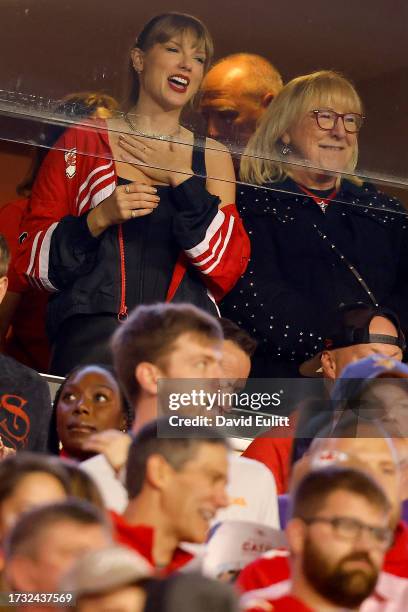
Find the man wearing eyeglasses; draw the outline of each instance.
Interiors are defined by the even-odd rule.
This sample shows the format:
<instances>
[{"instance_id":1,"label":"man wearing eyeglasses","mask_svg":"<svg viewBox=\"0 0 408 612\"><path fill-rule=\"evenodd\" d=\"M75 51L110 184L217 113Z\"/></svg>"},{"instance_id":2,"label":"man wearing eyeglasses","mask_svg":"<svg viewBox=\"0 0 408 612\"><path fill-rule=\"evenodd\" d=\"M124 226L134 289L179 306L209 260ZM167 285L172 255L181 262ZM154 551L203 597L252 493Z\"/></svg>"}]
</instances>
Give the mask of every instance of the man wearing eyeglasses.
<instances>
[{"instance_id":1,"label":"man wearing eyeglasses","mask_svg":"<svg viewBox=\"0 0 408 612\"><path fill-rule=\"evenodd\" d=\"M308 473L300 482L294 492L291 516L286 528L291 560L291 580L246 594L243 598L244 610L252 612L266 611L315 612L335 612L357 610L364 610L363 602L372 594L376 586L385 554L392 542L393 534L389 526L391 507L382 489L369 475L349 467L331 466ZM386 610L385 604L374 597L370 600L370 610ZM400 601L407 585L396 582L396 588L401 588ZM403 608L392 608L403 612Z\"/></svg>"},{"instance_id":2,"label":"man wearing eyeglasses","mask_svg":"<svg viewBox=\"0 0 408 612\"><path fill-rule=\"evenodd\" d=\"M360 419L357 428L355 420L350 410L349 417L338 424L334 437L330 438L322 437L323 431L315 437L308 452L293 467L291 482L294 490L305 475L314 470L319 470L330 465L338 465L367 472L382 487L390 503L389 526L393 533L392 545L386 551L379 581L376 588L376 599L380 593L384 605L380 612L395 612L399 610L400 591L408 588L408 526L401 518L401 502L405 495L401 487L402 483L401 462L405 457L405 442L403 438L391 439L389 435L378 422L365 422ZM239 588L243 591L252 591L287 581L291 575L288 560L289 551L271 550L243 569L238 580ZM372 597L364 605L361 611L372 612ZM405 605L400 612L407 611ZM408 602L408 592L404 594ZM361 516L361 521L367 517Z\"/></svg>"}]
</instances>

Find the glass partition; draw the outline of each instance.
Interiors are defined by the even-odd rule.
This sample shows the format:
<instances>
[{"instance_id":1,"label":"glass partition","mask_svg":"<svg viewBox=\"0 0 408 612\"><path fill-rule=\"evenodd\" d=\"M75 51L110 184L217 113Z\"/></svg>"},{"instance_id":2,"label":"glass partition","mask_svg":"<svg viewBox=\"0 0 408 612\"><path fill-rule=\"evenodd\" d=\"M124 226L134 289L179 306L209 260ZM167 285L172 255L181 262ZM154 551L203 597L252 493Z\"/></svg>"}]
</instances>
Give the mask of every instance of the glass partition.
<instances>
[{"instance_id":1,"label":"glass partition","mask_svg":"<svg viewBox=\"0 0 408 612\"><path fill-rule=\"evenodd\" d=\"M393 3L393 11L384 0L373 0L368 13L365 6L356 6L351 10L339 10L330 3L317 1L305 4L297 0L277 4L257 1L248 6L229 0L221 0L217 5L205 8L192 0L187 11L202 18L214 38L216 61L229 54L242 52L260 55L274 64L285 83L298 76L325 69L338 71L353 83L363 102L361 110L346 102L329 104L330 91L323 101L313 100L292 117L295 122L310 114L310 120L329 133L335 122L340 131L362 129L356 134L349 134L358 144L359 155L355 169L348 167L347 174L378 184L383 189L399 190L399 196L405 199L408 177L405 142L408 131L406 105L408 62L405 46L408 23L407 6L403 1ZM50 1L13 0L3 4L3 22L5 34L0 42L1 57L8 58L0 70L0 140L38 147L51 147L53 128L103 129L109 132L120 131L148 139L169 139L158 130L143 128L143 119L131 108L128 116L123 115L122 102L129 66L129 52L147 19L169 8L164 2L152 1L147 9L127 0L122 1L119 10L107 2L69 0L58 4ZM228 94L216 109L223 123L237 123L225 142L235 159L244 155L251 165L255 158L279 164L284 174L296 173L300 167L342 175L345 171L343 162L328 161L331 155L312 157L295 148L286 156L281 134L275 144L266 136L248 149L244 123L236 122L237 107L248 94L245 82L233 94ZM60 104L64 97L77 91L91 91L110 95L118 101L118 109L112 113L116 120L102 125L79 116L76 104ZM209 106L196 104L196 110L185 109L184 127L201 135L199 147L218 148L214 142L204 140ZM191 148L192 142L184 132L170 136L172 141ZM212 169L213 178L224 180L222 173ZM259 81L263 76L254 69L250 75ZM79 147L76 153L95 154ZM212 103L218 94L213 91L203 96L212 95ZM242 182L252 183L253 179L243 176ZM175 2L174 10L186 9ZM164 167L158 157L156 166ZM296 104L296 94L289 101Z\"/></svg>"}]
</instances>

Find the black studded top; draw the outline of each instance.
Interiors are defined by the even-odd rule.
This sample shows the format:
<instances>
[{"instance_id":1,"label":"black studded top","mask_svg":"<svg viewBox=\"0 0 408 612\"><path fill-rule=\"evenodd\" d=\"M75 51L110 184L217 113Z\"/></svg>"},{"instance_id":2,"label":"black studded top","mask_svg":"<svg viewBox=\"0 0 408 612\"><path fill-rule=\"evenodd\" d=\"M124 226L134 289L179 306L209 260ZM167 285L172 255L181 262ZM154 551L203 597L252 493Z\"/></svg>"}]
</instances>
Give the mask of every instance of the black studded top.
<instances>
[{"instance_id":1,"label":"black studded top","mask_svg":"<svg viewBox=\"0 0 408 612\"><path fill-rule=\"evenodd\" d=\"M251 259L246 272L222 304L222 314L234 320L258 340L259 344L253 367L253 376L298 376L298 365L322 349L322 341L329 328L332 314L339 304L361 301L370 304L376 303L394 309L400 317L404 331L408 330L408 219L402 205L396 200L378 191L372 184L364 183L361 187L343 178L337 195L324 207L306 194L295 182L288 178L284 181L260 186L237 186L238 208L251 241ZM313 192L324 202L330 192Z\"/></svg>"}]
</instances>

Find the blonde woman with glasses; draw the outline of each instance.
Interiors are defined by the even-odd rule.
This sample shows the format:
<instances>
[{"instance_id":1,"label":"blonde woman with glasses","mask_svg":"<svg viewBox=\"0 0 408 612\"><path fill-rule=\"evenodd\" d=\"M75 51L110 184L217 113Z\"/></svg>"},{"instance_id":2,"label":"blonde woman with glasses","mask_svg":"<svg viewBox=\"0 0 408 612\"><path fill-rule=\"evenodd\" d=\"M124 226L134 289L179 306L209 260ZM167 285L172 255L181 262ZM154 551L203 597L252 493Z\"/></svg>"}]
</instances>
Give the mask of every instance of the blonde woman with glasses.
<instances>
[{"instance_id":1,"label":"blonde woman with glasses","mask_svg":"<svg viewBox=\"0 0 408 612\"><path fill-rule=\"evenodd\" d=\"M358 138L364 119L361 99L350 81L334 71L321 71L293 79L282 89L269 106L248 145L241 164L241 179L244 184L238 190L238 207L251 240L252 256L246 273L224 303L223 314L237 322L260 342L254 361L253 374L260 376L298 376L298 365L324 347L325 334L335 310L342 303L359 302L388 306L397 312L406 331L407 326L408 224L400 203L380 192L372 184L362 181L355 173L358 157Z\"/></svg>"}]
</instances>

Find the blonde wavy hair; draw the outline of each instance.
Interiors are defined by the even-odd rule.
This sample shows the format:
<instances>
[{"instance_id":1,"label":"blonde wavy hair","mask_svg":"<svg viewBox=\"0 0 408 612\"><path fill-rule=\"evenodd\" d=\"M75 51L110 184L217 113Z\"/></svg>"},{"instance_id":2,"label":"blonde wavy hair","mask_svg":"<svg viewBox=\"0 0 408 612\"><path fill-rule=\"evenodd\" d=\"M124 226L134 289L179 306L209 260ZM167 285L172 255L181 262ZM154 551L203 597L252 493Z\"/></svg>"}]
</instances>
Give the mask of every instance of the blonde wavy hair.
<instances>
[{"instance_id":1,"label":"blonde wavy hair","mask_svg":"<svg viewBox=\"0 0 408 612\"><path fill-rule=\"evenodd\" d=\"M273 100L259 122L257 129L250 139L242 157L240 172L240 176L243 181L259 185L268 182L276 182L284 179L289 174L285 167L288 163L282 153L283 144L281 139L283 134L294 125L308 112L316 108L332 108L340 103L348 112L363 113L362 101L351 82L337 72L325 70L298 77L286 84ZM358 146L356 141L355 149L349 167L345 169L345 174L354 172L358 159ZM362 183L356 176L350 178L356 182Z\"/></svg>"}]
</instances>

